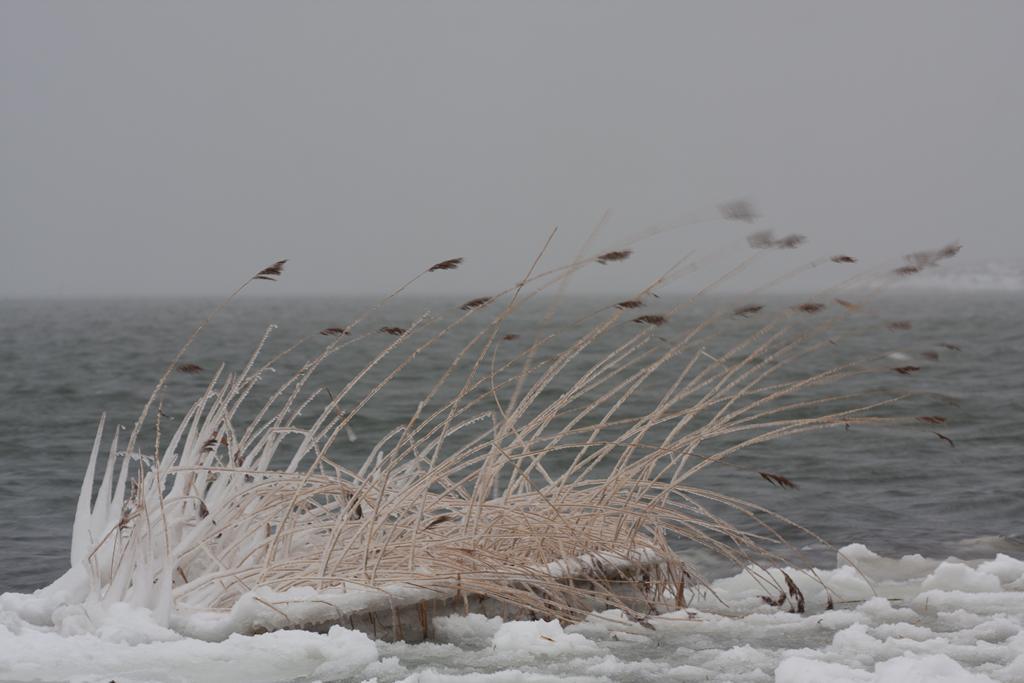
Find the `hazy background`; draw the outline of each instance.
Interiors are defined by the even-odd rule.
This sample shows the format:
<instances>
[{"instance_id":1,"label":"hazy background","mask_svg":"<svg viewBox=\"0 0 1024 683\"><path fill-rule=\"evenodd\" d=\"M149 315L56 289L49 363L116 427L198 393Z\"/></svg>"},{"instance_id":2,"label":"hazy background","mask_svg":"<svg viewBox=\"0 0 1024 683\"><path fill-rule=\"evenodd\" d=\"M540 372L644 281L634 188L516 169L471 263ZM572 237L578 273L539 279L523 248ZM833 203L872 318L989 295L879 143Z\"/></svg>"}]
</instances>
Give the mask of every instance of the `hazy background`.
<instances>
[{"instance_id":1,"label":"hazy background","mask_svg":"<svg viewBox=\"0 0 1024 683\"><path fill-rule=\"evenodd\" d=\"M1023 245L1019 205L1024 179L1024 3L1018 2L555 2L3 2L0 17L0 297L223 293L270 260L292 259L275 293L370 293L389 288L433 261L460 255L469 259L457 277L433 278L420 292L483 291L495 278L503 285L523 272L555 224L561 228L550 259L569 258L607 209L604 244L651 224L714 216L717 203L736 196L753 198L765 218L762 227L808 235L808 257L841 250L875 261L960 238L967 260L1017 259ZM751 227L718 221L674 233L636 256L655 269L694 246L707 249L742 239ZM593 290L631 286L637 269L608 269L583 282Z\"/></svg>"}]
</instances>

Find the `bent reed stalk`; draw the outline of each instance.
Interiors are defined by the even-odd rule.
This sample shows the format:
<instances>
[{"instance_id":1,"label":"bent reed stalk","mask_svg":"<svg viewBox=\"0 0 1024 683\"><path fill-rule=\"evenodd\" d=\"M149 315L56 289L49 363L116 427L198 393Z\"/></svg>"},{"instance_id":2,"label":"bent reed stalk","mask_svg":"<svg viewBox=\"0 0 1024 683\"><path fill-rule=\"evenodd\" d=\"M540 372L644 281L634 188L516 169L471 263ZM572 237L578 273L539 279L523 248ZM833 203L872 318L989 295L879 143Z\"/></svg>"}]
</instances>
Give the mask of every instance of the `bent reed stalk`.
<instances>
[{"instance_id":1,"label":"bent reed stalk","mask_svg":"<svg viewBox=\"0 0 1024 683\"><path fill-rule=\"evenodd\" d=\"M821 391L859 374L894 374L880 356L810 371L802 366L808 355L829 345L836 321L857 313L812 302L783 310L723 351L712 354L706 348L736 321L764 315L760 304L726 308L685 329L672 329L673 318L701 294L665 310L638 315L636 309L657 303L655 291L680 276L685 259L633 296L569 322L545 326L532 341L506 329L510 316L584 267L618 267L633 252L622 247L539 273L533 271L501 293L469 299L448 322L424 315L405 328L367 329L369 316L423 275L458 269L461 257L440 261L349 323L321 330L323 347L270 393L251 419L240 420L240 410L290 349L260 363L270 329L236 375L219 368L161 449L162 396L172 371L202 373L198 364L178 364L200 327L162 377L122 451L116 429L94 502L93 484L104 424L101 420L83 485L74 528L71 564L86 566L93 598L105 603L125 601L149 608L166 624L173 613L231 609L243 596L301 588L332 592L385 591L397 585L456 595L488 598L538 616L577 622L598 607L616 607L633 620L686 605L686 594L707 584L675 548L701 547L748 568L782 562L777 546L789 547L776 526L794 523L756 505L694 485L694 475L750 446L809 431L838 427L915 422L915 418L887 414L896 397ZM335 456L354 419L418 356L470 325L476 325L409 417L373 446L359 470L341 465ZM313 386L326 360L359 344L377 348L370 362L338 386ZM788 577L784 585L761 571L766 591L803 608L803 598ZM146 454L137 441L154 404L154 449ZM782 487L797 486L783 474L754 471L752 480ZM760 232L755 247L793 248L796 236L778 241ZM252 278L272 281L282 274L282 260ZM585 362L580 359L608 338L610 349Z\"/></svg>"}]
</instances>

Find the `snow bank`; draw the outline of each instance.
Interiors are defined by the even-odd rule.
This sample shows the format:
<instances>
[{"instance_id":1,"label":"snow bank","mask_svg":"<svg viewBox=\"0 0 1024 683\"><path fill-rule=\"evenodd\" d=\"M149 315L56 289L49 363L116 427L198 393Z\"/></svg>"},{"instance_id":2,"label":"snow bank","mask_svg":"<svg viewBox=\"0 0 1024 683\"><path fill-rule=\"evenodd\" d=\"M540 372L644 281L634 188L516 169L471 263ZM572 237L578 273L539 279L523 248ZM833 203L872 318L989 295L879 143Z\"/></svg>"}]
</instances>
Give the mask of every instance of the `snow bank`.
<instances>
[{"instance_id":1,"label":"snow bank","mask_svg":"<svg viewBox=\"0 0 1024 683\"><path fill-rule=\"evenodd\" d=\"M264 601L299 618L313 594L301 589L279 594L255 595L230 613L195 615L178 620L192 631L162 628L149 610L126 604L81 604L81 578L73 573L34 595L0 595L0 681L247 681L330 680L432 682L698 681L727 680L752 683L853 682L1017 683L1024 678L1024 561L1002 553L985 561L937 560L914 555L897 558L881 557L860 544L843 548L835 568L806 573L786 568L756 575L743 573L713 582L713 593L692 594L686 609L650 618L646 624L631 623L616 609L594 614L580 624L512 621L477 614L436 618L433 626L437 642L417 644L377 642L359 632L336 626L325 633L285 630L259 635L232 635L214 643L191 636L201 633L220 638L231 624L257 624L275 612ZM804 595L806 614L767 605L763 597L776 599L787 574ZM324 602L340 607L367 597L337 592ZM825 609L830 594L836 609Z\"/></svg>"},{"instance_id":2,"label":"snow bank","mask_svg":"<svg viewBox=\"0 0 1024 683\"><path fill-rule=\"evenodd\" d=\"M917 656L908 655L894 658L876 665L871 673L834 663L826 663L795 657L784 660L776 670L776 683L820 683L824 681L835 683L992 683L993 679L983 675L970 673L952 659L944 655Z\"/></svg>"},{"instance_id":3,"label":"snow bank","mask_svg":"<svg viewBox=\"0 0 1024 683\"><path fill-rule=\"evenodd\" d=\"M75 678L82 680L116 677L118 681L237 681L270 682L288 680L301 676L312 676L332 679L350 677L378 659L377 645L363 634L337 627L325 635L299 631L283 631L257 636L232 636L223 642L213 643L183 637L140 642L138 636L123 638L123 632L63 636L58 633L26 628L16 631L4 624L0 629L0 680L66 681Z\"/></svg>"}]
</instances>

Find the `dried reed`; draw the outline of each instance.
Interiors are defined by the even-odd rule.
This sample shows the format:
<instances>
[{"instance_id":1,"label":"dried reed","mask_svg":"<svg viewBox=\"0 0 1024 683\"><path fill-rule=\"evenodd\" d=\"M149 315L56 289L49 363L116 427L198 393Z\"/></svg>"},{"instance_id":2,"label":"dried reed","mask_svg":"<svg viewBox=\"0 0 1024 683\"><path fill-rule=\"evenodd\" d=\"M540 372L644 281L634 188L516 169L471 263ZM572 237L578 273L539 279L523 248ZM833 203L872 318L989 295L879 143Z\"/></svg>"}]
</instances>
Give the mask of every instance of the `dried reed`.
<instances>
[{"instance_id":1,"label":"dried reed","mask_svg":"<svg viewBox=\"0 0 1024 683\"><path fill-rule=\"evenodd\" d=\"M102 482L94 503L91 486L104 426L100 423L75 521L72 561L86 564L97 600L129 600L152 608L165 622L173 612L230 608L255 590L381 591L396 585L486 597L536 614L575 622L599 606L618 607L634 620L685 604L685 593L706 586L696 569L673 550L681 545L700 546L746 567L782 560L771 545L786 542L774 525L791 523L759 506L697 486L695 475L749 447L789 435L846 425L912 423L914 418L878 414L894 397L848 405L843 391L824 396L818 390L854 375L916 372L917 366L888 368L877 357L810 371L806 356L827 343L827 316L796 326L785 309L714 356L704 350L731 318L761 311L759 304L716 313L695 326L671 331L669 323L682 307L629 319L623 315L678 272L661 275L637 295L500 353L496 341L519 338L501 327L524 304L589 263L607 264L626 259L633 252L621 248L528 276L494 297L473 299L447 324L423 317L406 328L385 326L378 331L395 337L332 392L312 387L310 380L329 357L375 337L355 334L369 313L345 326L322 329L327 345L275 388L247 421L239 416L280 356L258 363L266 334L246 365L233 375L219 368L164 445L142 453L135 440L151 404L166 389L164 375L123 452L115 431ZM339 436L413 359L459 328L480 321L409 417L371 448L358 469L341 464ZM803 612L804 598L787 575L783 586L764 572L759 579ZM751 245L790 248L803 238L772 239L769 232ZM757 470L756 474L775 487L797 488L786 476ZM721 210L734 219L753 219L750 205L735 203ZM582 364L582 354L610 337L611 349ZM463 261L460 257L435 264L423 272L453 270ZM259 272L253 279L276 279L284 260ZM622 583L642 596L643 605L622 597ZM744 529L726 518L730 510L755 525ZM825 304L809 302L790 310L819 313ZM476 314L483 305L500 303L485 321ZM940 425L939 416L923 416L916 421ZM192 373L202 368L188 363L177 370Z\"/></svg>"}]
</instances>

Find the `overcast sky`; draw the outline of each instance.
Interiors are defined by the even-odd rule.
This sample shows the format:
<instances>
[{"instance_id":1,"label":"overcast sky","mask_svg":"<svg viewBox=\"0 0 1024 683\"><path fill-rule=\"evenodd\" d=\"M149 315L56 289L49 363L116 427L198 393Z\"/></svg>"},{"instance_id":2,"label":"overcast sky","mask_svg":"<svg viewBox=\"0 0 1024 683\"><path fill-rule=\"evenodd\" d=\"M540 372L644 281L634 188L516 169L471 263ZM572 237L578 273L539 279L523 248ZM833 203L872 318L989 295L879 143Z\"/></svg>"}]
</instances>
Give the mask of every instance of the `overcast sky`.
<instances>
[{"instance_id":1,"label":"overcast sky","mask_svg":"<svg viewBox=\"0 0 1024 683\"><path fill-rule=\"evenodd\" d=\"M224 294L253 271L279 258L291 259L284 279L263 291L336 294L382 292L437 260L464 255L466 268L426 282L421 291L483 291L525 272L553 226L560 227L548 261L570 258L605 212L612 211L598 243L607 246L649 225L714 217L717 204L732 197L751 197L763 216L760 227L808 235L801 259L842 250L870 263L960 239L965 260L1019 259L1024 249L1020 203L1024 187L1024 1L703 2L54 2L1 0L0 18L0 296ZM604 290L629 287L640 271L670 263L691 248L709 251L742 239L751 226L711 220L640 245L635 263L600 270L587 285Z\"/></svg>"}]
</instances>

